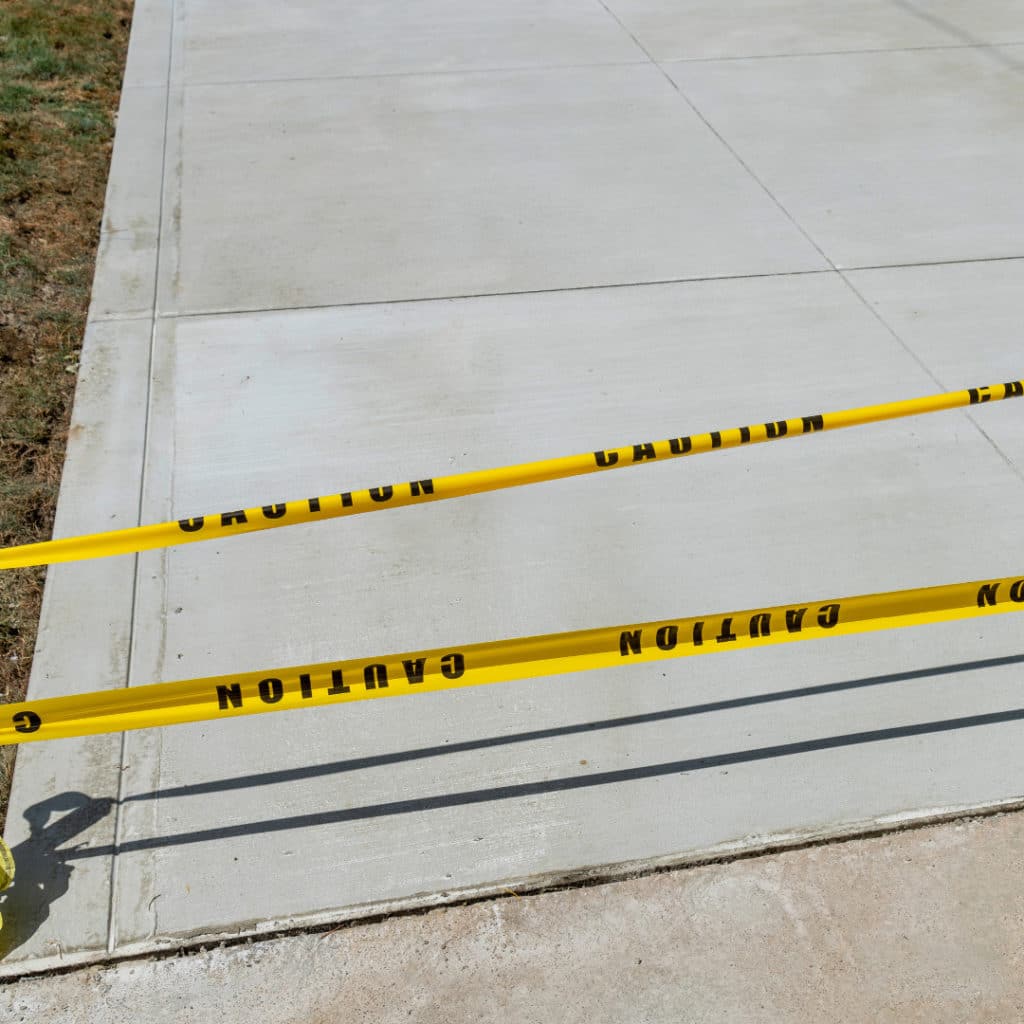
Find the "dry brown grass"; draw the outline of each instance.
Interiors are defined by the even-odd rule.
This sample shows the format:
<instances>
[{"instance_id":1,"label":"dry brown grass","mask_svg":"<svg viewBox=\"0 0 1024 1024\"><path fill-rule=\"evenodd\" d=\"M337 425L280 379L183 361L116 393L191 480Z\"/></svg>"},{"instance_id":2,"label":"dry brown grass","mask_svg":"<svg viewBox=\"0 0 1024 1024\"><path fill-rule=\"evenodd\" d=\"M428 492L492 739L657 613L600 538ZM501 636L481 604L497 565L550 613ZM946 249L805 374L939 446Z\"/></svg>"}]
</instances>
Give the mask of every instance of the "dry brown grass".
<instances>
[{"instance_id":1,"label":"dry brown grass","mask_svg":"<svg viewBox=\"0 0 1024 1024\"><path fill-rule=\"evenodd\" d=\"M47 539L51 533L91 283L132 8L132 0L4 0L0 8L0 544L5 546ZM0 572L0 702L23 700L31 667L45 571L32 568ZM6 748L0 761L0 825L5 811L14 750Z\"/></svg>"}]
</instances>

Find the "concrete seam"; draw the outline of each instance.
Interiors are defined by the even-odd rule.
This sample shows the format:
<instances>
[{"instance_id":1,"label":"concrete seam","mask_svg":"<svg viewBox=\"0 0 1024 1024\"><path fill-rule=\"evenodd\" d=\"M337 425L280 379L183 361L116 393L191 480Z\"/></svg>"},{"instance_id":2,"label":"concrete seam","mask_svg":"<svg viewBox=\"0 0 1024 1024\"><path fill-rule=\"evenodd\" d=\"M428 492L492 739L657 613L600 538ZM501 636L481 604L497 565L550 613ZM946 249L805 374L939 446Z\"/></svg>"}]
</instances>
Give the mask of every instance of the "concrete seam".
<instances>
[{"instance_id":1,"label":"concrete seam","mask_svg":"<svg viewBox=\"0 0 1024 1024\"><path fill-rule=\"evenodd\" d=\"M167 50L167 68L161 169L157 207L156 258L154 267L150 341L147 363L145 415L142 444L142 462L138 492L137 521L141 525L143 517L152 405L152 379L157 329L157 308L163 235L164 196L167 174L169 117L171 97L171 74L173 63L176 10L176 0L170 0L170 26ZM111 856L110 887L108 906L107 955L114 954L117 939L116 922L117 909L118 857L117 849L120 843L125 789L126 760L128 733L121 733L117 801L114 814L113 843L114 850ZM128 648L124 683L125 689L129 686L132 673L136 639L135 621L140 579L140 557L137 553L134 557L132 593L129 616Z\"/></svg>"},{"instance_id":2,"label":"concrete seam","mask_svg":"<svg viewBox=\"0 0 1024 1024\"><path fill-rule=\"evenodd\" d=\"M604 7L645 54L645 60L625 61L600 61L566 64L509 65L484 68L472 67L438 70L419 70L326 75L307 75L232 79L200 79L182 83L182 89L227 87L231 86L309 82L351 81L413 77L434 77L578 70L596 68L642 66L647 63L657 63L609 9ZM698 63L785 59L809 57L859 55L975 48L986 48L990 45L974 41L911 46L864 48L843 50L803 51L772 54L753 54L713 57L665 57L663 62ZM1023 41L1002 43L1001 46L1022 45ZM128 88L161 88L157 86L139 85Z\"/></svg>"},{"instance_id":3,"label":"concrete seam","mask_svg":"<svg viewBox=\"0 0 1024 1024\"><path fill-rule=\"evenodd\" d=\"M632 31L628 28L618 15L610 8L604 0L598 0L599 4L616 23L629 37L645 56L650 63L658 67L657 63L651 54Z\"/></svg>"},{"instance_id":4,"label":"concrete seam","mask_svg":"<svg viewBox=\"0 0 1024 1024\"><path fill-rule=\"evenodd\" d=\"M182 89L230 87L231 86L315 82L350 81L421 77L447 77L461 75L481 75L580 70L596 68L645 66L647 62L643 60L627 61L602 61L573 64L548 64L499 66L487 68L459 68L448 70L424 70L328 75L294 76L242 79L206 80L183 82Z\"/></svg>"},{"instance_id":5,"label":"concrete seam","mask_svg":"<svg viewBox=\"0 0 1024 1024\"><path fill-rule=\"evenodd\" d=\"M869 270L879 270L981 263L1009 262L1024 259L1024 254L1018 256L1003 256L924 261L908 263L860 265L856 266L758 273L671 278L535 289L384 299L315 303L299 306L285 306L198 310L157 313L159 320L172 320L226 316L239 316L255 314L330 309L340 309L407 304L567 293L628 288L656 287L661 285L768 279Z\"/></svg>"},{"instance_id":6,"label":"concrete seam","mask_svg":"<svg viewBox=\"0 0 1024 1024\"><path fill-rule=\"evenodd\" d=\"M152 321L153 317L153 313L146 313L142 314L105 314L87 319L87 326L115 323L128 323L144 321Z\"/></svg>"},{"instance_id":7,"label":"concrete seam","mask_svg":"<svg viewBox=\"0 0 1024 1024\"><path fill-rule=\"evenodd\" d=\"M965 42L923 45L850 49L844 50L809 51L773 54L754 54L734 56L706 57L664 57L662 63L721 63L743 61L787 59L796 59L810 57L864 55L894 53L909 53L945 50L986 48L991 45L973 41ZM1000 46L1022 45L1018 42L1000 43Z\"/></svg>"},{"instance_id":8,"label":"concrete seam","mask_svg":"<svg viewBox=\"0 0 1024 1024\"><path fill-rule=\"evenodd\" d=\"M567 293L677 284L814 275L831 273L832 269L824 267L819 269L697 277L669 278L640 281L615 282L562 287L515 290L511 291L471 293L343 302L313 303L301 306L286 306L199 310L158 314L158 319L182 319L308 310L352 308L479 299Z\"/></svg>"}]
</instances>

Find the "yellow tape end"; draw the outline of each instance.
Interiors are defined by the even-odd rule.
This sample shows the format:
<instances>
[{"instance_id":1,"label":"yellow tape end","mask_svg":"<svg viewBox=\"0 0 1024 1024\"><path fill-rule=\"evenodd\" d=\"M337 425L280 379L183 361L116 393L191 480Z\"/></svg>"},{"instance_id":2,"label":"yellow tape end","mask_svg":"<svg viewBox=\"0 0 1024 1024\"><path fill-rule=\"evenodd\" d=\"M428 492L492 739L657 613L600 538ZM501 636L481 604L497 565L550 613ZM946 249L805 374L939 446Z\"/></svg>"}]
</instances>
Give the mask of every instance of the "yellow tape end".
<instances>
[{"instance_id":1,"label":"yellow tape end","mask_svg":"<svg viewBox=\"0 0 1024 1024\"><path fill-rule=\"evenodd\" d=\"M10 885L14 878L15 872L15 863L11 850L1 837L0 840L0 891L4 890ZM0 914L0 929L2 929L3 923L3 918Z\"/></svg>"}]
</instances>

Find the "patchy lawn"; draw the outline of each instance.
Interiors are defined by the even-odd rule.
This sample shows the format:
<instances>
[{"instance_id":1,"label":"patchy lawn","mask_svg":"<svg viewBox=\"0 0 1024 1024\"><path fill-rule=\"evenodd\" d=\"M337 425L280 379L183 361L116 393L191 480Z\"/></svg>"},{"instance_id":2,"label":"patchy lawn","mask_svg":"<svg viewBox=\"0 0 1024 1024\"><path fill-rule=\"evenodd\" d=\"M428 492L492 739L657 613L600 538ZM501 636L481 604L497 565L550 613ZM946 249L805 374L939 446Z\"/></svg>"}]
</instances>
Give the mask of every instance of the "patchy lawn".
<instances>
[{"instance_id":1,"label":"patchy lawn","mask_svg":"<svg viewBox=\"0 0 1024 1024\"><path fill-rule=\"evenodd\" d=\"M88 302L132 9L132 0L4 0L0 5L0 544L7 546L50 538ZM31 668L45 569L31 568L0 572L0 702L23 700ZM6 807L14 749L0 752L0 826Z\"/></svg>"}]
</instances>

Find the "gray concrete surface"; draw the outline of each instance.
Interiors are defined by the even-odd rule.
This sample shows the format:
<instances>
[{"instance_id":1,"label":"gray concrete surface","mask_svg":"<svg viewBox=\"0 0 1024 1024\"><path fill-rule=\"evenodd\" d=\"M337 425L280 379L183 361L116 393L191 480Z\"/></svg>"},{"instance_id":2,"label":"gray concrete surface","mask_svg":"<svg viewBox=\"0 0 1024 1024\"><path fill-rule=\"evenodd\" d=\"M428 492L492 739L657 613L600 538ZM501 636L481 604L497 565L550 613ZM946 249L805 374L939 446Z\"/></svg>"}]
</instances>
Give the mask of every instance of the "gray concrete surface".
<instances>
[{"instance_id":1,"label":"gray concrete surface","mask_svg":"<svg viewBox=\"0 0 1024 1024\"><path fill-rule=\"evenodd\" d=\"M173 110L180 121L180 155L170 182L179 225L161 268L159 305L172 313L268 309L574 288L627 283L824 269L827 264L667 83L661 71L650 65L572 67L526 71L275 81L184 88Z\"/></svg>"},{"instance_id":2,"label":"gray concrete surface","mask_svg":"<svg viewBox=\"0 0 1024 1024\"><path fill-rule=\"evenodd\" d=\"M1019 86L1024 65L1024 47L986 48L960 48L748 60L669 63L666 70L698 109L757 173L759 180L808 233L837 268L1019 257L1020 195L1015 183L1024 177L1024 135L1020 130Z\"/></svg>"},{"instance_id":3,"label":"gray concrete surface","mask_svg":"<svg viewBox=\"0 0 1024 1024\"><path fill-rule=\"evenodd\" d=\"M839 4L823 4L808 0L761 0L755 3L725 4L704 0L677 3L672 0L619 0L609 6L636 40L656 60L688 59L703 60L866 50L886 50L948 45L952 41L949 30L916 15L904 5L881 0L860 0Z\"/></svg>"},{"instance_id":4,"label":"gray concrete surface","mask_svg":"<svg viewBox=\"0 0 1024 1024\"><path fill-rule=\"evenodd\" d=\"M645 54L614 22L600 4L585 0L525 0L512 4L494 0L434 0L430 3L409 4L401 0L355 0L340 5L329 0L307 0L286 6L267 0L252 0L245 5L246 17L239 19L237 7L213 3L191 4L185 9L185 40L182 48L183 78L193 84L408 74L643 62Z\"/></svg>"},{"instance_id":5,"label":"gray concrete surface","mask_svg":"<svg viewBox=\"0 0 1024 1024\"><path fill-rule=\"evenodd\" d=\"M433 20L413 5L353 5L337 20L330 4L253 5L236 34L221 3L141 0L137 7L58 534L179 516L1018 378L1024 305L1018 49L971 36L972 24L902 3L857 5L863 16L823 23L804 2L767 6L760 17L796 27L773 37L703 6L566 2L516 11L504 4L441 3ZM29 868L3 903L6 976L438 902L855 831L1021 798L1021 624L1007 617L347 708L342 714L298 713L30 747L19 758L6 837ZM31 694L37 696L332 658L1012 573L1024 474L1020 408L1007 404L656 467L52 571ZM1010 45L1014 13L989 5L976 24Z\"/></svg>"},{"instance_id":6,"label":"gray concrete surface","mask_svg":"<svg viewBox=\"0 0 1024 1024\"><path fill-rule=\"evenodd\" d=\"M132 961L0 988L0 1005L11 1024L46 1021L50 1024L172 1024L261 1020L267 1024L323 1024L353 1021L436 1024L458 1021L582 1024L749 1024L807 1024L1014 1024L1024 1016L1024 899L1019 882L1024 820L1017 814L542 895L506 898L337 930L211 950L171 959Z\"/></svg>"}]
</instances>

